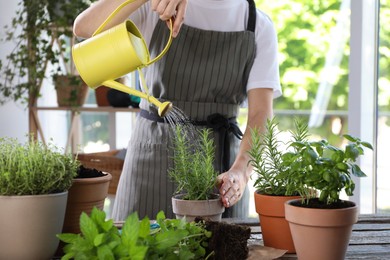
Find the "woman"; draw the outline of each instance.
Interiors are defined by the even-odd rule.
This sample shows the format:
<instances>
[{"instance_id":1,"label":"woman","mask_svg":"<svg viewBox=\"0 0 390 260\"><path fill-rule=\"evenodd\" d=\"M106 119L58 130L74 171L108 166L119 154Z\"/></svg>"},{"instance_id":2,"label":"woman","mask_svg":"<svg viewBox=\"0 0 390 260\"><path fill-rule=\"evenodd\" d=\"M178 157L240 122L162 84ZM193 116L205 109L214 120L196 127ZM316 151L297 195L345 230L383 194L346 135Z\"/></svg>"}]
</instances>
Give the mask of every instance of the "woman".
<instances>
[{"instance_id":1,"label":"woman","mask_svg":"<svg viewBox=\"0 0 390 260\"><path fill-rule=\"evenodd\" d=\"M216 167L221 173L218 178L219 188L223 204L227 208L224 217L247 217L249 192L245 189L251 173L247 151L250 147L250 129L257 128L263 129L266 120L272 116L273 98L281 94L277 56L277 37L271 20L263 13L255 8L253 0L147 0L138 0L126 6L106 27L110 27L122 22L129 17L138 26L146 41L152 57L160 53L169 38L169 30L166 25L167 20L174 16L173 35L174 39L170 48L163 58L145 69L146 83L152 95L163 101L170 101L184 112L199 127L209 127L214 129L214 138L216 146ZM171 127L156 115L156 108L142 99L140 106L142 110L128 145L127 154L116 197L112 217L117 220L124 220L132 211L137 211L140 217L148 216L152 218L162 209L168 217L173 217L170 198L176 189L167 176L167 171L171 165L170 156L171 139L169 133ZM124 1L100 0L78 16L74 25L74 33L81 37L89 37L111 12ZM248 110L247 126L240 143L235 120L240 106L247 100Z\"/></svg>"}]
</instances>

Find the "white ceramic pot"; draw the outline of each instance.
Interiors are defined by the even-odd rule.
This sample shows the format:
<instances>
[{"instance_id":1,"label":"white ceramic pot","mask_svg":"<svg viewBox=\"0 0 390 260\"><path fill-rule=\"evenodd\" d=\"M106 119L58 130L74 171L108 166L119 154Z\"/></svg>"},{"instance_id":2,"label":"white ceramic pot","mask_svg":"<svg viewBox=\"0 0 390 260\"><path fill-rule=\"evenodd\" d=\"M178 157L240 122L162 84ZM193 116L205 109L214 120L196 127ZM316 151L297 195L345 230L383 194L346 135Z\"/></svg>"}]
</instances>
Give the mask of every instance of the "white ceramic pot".
<instances>
[{"instance_id":1,"label":"white ceramic pot","mask_svg":"<svg viewBox=\"0 0 390 260\"><path fill-rule=\"evenodd\" d=\"M182 194L172 197L172 203L173 213L176 214L176 218L179 219L186 217L186 220L189 222L193 221L196 217L200 217L214 221L221 221L222 214L225 210L220 197L217 194L215 199L203 200L186 200L180 199L184 196Z\"/></svg>"},{"instance_id":2,"label":"white ceramic pot","mask_svg":"<svg viewBox=\"0 0 390 260\"><path fill-rule=\"evenodd\" d=\"M54 256L60 240L55 235L61 233L65 214L68 192L44 195L18 196L0 196L0 259L25 260L41 260L50 259Z\"/></svg>"}]
</instances>

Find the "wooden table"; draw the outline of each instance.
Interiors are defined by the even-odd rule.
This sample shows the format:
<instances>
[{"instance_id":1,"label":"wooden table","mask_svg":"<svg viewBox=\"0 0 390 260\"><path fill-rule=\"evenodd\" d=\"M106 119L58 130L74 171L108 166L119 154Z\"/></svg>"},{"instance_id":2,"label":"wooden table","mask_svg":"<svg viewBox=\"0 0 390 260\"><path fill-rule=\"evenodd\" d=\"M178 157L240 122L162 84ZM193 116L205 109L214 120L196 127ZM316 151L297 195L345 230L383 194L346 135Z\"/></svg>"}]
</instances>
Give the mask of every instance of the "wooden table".
<instances>
[{"instance_id":1,"label":"wooden table","mask_svg":"<svg viewBox=\"0 0 390 260\"><path fill-rule=\"evenodd\" d=\"M354 225L353 231L345 259L356 260L360 259L371 260L390 260L390 215L385 216L383 215L360 215L359 218L358 223ZM251 251L257 248L263 248L263 242L261 233L261 229L259 225L258 219L243 220L239 219L222 219L226 222L249 226L252 230L250 239L248 241L248 245ZM280 257L275 259L284 260L296 260L297 258L295 254L285 254ZM249 259L261 260L266 258L260 258L257 255ZM115 223L119 228L124 223L122 222ZM56 260L60 258L52 258Z\"/></svg>"},{"instance_id":2,"label":"wooden table","mask_svg":"<svg viewBox=\"0 0 390 260\"><path fill-rule=\"evenodd\" d=\"M357 224L354 225L350 242L345 259L350 259L357 260L355 259L377 260L381 259L386 260L390 260L390 215L360 215ZM252 230L252 234L248 243L250 247L254 245L263 245L261 233L261 229L257 221L251 221L245 222L237 220L232 220L232 222L250 226ZM289 260L297 259L296 254L286 254L277 259Z\"/></svg>"}]
</instances>

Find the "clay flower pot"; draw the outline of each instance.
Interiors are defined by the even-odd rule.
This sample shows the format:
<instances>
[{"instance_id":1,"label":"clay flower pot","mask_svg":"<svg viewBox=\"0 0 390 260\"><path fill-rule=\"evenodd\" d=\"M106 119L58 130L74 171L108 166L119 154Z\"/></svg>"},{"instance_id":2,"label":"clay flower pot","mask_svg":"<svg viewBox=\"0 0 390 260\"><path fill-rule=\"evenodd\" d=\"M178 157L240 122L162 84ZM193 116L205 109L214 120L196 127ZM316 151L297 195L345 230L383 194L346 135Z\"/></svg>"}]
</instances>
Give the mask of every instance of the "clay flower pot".
<instances>
[{"instance_id":1,"label":"clay flower pot","mask_svg":"<svg viewBox=\"0 0 390 260\"><path fill-rule=\"evenodd\" d=\"M357 223L358 215L358 208L355 203L350 202L355 206L341 209L322 209L301 207L292 205L297 200L292 200L285 203L286 218L289 223L298 258L301 260L310 260L314 259L319 260L344 260L352 230L353 224Z\"/></svg>"},{"instance_id":2,"label":"clay flower pot","mask_svg":"<svg viewBox=\"0 0 390 260\"><path fill-rule=\"evenodd\" d=\"M112 176L110 173L106 173L106 175L101 177L85 178L75 178L69 192L64 224L63 233L80 233L80 226L79 221L81 213L84 212L89 215L92 211L93 207L95 207L102 210L104 206L104 202L107 196L109 186Z\"/></svg>"},{"instance_id":3,"label":"clay flower pot","mask_svg":"<svg viewBox=\"0 0 390 260\"><path fill-rule=\"evenodd\" d=\"M289 225L285 218L285 211L284 206L285 202L294 199L301 198L298 196L275 196L267 195L256 192L254 194L255 201L256 211L259 215L259 219L264 243L264 245L270 247L274 248L287 250L288 253L295 253L294 245L291 234Z\"/></svg>"},{"instance_id":4,"label":"clay flower pot","mask_svg":"<svg viewBox=\"0 0 390 260\"><path fill-rule=\"evenodd\" d=\"M225 210L220 197L216 193L214 199L204 200L186 200L180 199L185 195L180 194L172 197L172 205L173 213L176 214L176 218L179 219L185 217L188 222L192 222L197 217L201 217L213 221L221 221L222 214Z\"/></svg>"}]
</instances>

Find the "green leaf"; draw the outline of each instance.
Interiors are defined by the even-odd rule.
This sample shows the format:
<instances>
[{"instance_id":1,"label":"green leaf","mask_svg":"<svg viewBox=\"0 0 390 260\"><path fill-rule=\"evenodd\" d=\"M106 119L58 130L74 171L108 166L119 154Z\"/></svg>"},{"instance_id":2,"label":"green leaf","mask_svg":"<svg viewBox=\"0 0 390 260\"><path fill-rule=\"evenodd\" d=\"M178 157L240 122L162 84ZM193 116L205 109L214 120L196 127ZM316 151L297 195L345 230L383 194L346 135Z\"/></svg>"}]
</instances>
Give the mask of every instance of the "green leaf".
<instances>
[{"instance_id":1,"label":"green leaf","mask_svg":"<svg viewBox=\"0 0 390 260\"><path fill-rule=\"evenodd\" d=\"M99 235L98 234L98 230L96 225L90 217L84 212L82 212L80 219L80 228L81 232L86 239L92 244L94 240L95 236Z\"/></svg>"},{"instance_id":2,"label":"green leaf","mask_svg":"<svg viewBox=\"0 0 390 260\"><path fill-rule=\"evenodd\" d=\"M370 143L366 142L361 142L361 144L365 147L370 149L373 150L373 147Z\"/></svg>"},{"instance_id":3,"label":"green leaf","mask_svg":"<svg viewBox=\"0 0 390 260\"><path fill-rule=\"evenodd\" d=\"M341 163L337 163L336 166L336 168L343 171L347 171L348 169L348 165L345 163L339 162Z\"/></svg>"},{"instance_id":4,"label":"green leaf","mask_svg":"<svg viewBox=\"0 0 390 260\"><path fill-rule=\"evenodd\" d=\"M141 238L145 238L149 235L150 231L150 222L149 218L145 217L140 223L139 236Z\"/></svg>"},{"instance_id":5,"label":"green leaf","mask_svg":"<svg viewBox=\"0 0 390 260\"><path fill-rule=\"evenodd\" d=\"M131 260L144 260L148 250L148 247L146 246L134 246L129 249L129 255Z\"/></svg>"},{"instance_id":6,"label":"green leaf","mask_svg":"<svg viewBox=\"0 0 390 260\"><path fill-rule=\"evenodd\" d=\"M169 230L163 233L159 233L156 235L157 247L160 250L171 247L175 245L181 241L184 237L188 235L188 231L186 230Z\"/></svg>"},{"instance_id":7,"label":"green leaf","mask_svg":"<svg viewBox=\"0 0 390 260\"><path fill-rule=\"evenodd\" d=\"M357 142L358 140L358 138L356 138L348 134L344 134L343 137L347 139L348 141L353 142Z\"/></svg>"},{"instance_id":8,"label":"green leaf","mask_svg":"<svg viewBox=\"0 0 390 260\"><path fill-rule=\"evenodd\" d=\"M97 252L97 256L99 260L115 260L115 256L113 254L111 250L107 245L103 245L103 246L98 247Z\"/></svg>"},{"instance_id":9,"label":"green leaf","mask_svg":"<svg viewBox=\"0 0 390 260\"><path fill-rule=\"evenodd\" d=\"M99 235L95 236L93 243L95 247L99 247L104 241L105 237L105 234L103 233L101 234L97 234Z\"/></svg>"},{"instance_id":10,"label":"green leaf","mask_svg":"<svg viewBox=\"0 0 390 260\"><path fill-rule=\"evenodd\" d=\"M126 219L124 224L122 228L122 240L124 244L128 247L132 247L135 246L138 239L139 231L140 227L139 220L138 216L136 212L134 212Z\"/></svg>"},{"instance_id":11,"label":"green leaf","mask_svg":"<svg viewBox=\"0 0 390 260\"><path fill-rule=\"evenodd\" d=\"M56 237L60 239L62 241L66 243L72 243L76 241L80 236L79 234L65 233L61 233L63 234L57 234Z\"/></svg>"},{"instance_id":12,"label":"green leaf","mask_svg":"<svg viewBox=\"0 0 390 260\"><path fill-rule=\"evenodd\" d=\"M108 219L110 220L107 220L102 223L100 223L100 227L104 230L102 231L106 231L106 232L110 230L110 229L114 227L114 226L113 222L114 223L112 219Z\"/></svg>"},{"instance_id":13,"label":"green leaf","mask_svg":"<svg viewBox=\"0 0 390 260\"><path fill-rule=\"evenodd\" d=\"M366 175L360 168L358 165L354 164L351 165L351 170L353 175L359 177L365 177Z\"/></svg>"},{"instance_id":14,"label":"green leaf","mask_svg":"<svg viewBox=\"0 0 390 260\"><path fill-rule=\"evenodd\" d=\"M91 210L90 218L99 226L105 222L106 216L105 212L97 209L96 207L93 207L92 212Z\"/></svg>"},{"instance_id":15,"label":"green leaf","mask_svg":"<svg viewBox=\"0 0 390 260\"><path fill-rule=\"evenodd\" d=\"M359 150L352 144L348 144L346 147L346 152L345 150L346 157L352 159L354 162L355 160L359 155Z\"/></svg>"}]
</instances>

